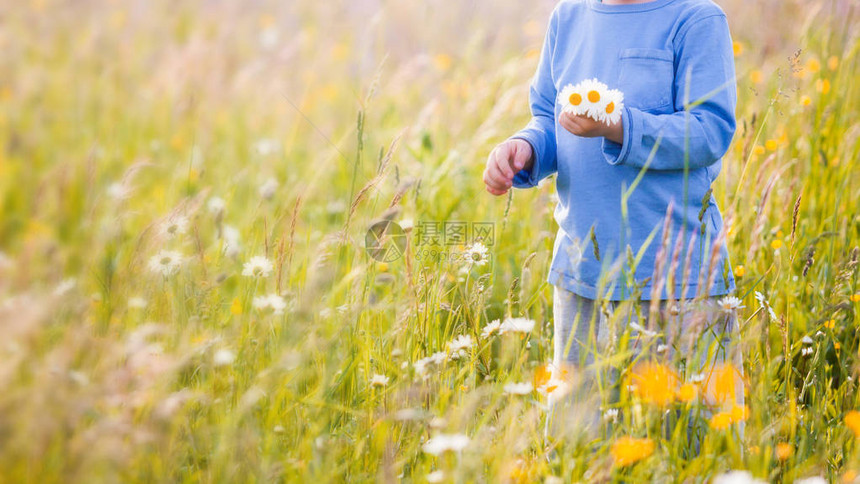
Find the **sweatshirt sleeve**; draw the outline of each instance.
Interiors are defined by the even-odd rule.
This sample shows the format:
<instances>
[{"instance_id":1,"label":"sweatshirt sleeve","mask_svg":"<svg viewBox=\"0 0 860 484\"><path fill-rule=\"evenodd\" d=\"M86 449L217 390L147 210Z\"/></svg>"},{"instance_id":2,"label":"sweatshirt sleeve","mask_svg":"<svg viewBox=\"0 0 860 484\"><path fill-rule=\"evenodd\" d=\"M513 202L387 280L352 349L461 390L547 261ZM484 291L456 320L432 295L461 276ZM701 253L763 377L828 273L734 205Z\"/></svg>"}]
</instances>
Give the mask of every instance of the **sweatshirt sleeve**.
<instances>
[{"instance_id":1,"label":"sweatshirt sleeve","mask_svg":"<svg viewBox=\"0 0 860 484\"><path fill-rule=\"evenodd\" d=\"M674 84L676 112L669 114L652 114L635 108L625 107L622 114L623 138L621 145L605 138L602 145L604 156L609 164L642 167L647 163L655 145L659 143L648 170L680 170L688 163L690 169L706 167L719 161L728 149L736 128L735 111L737 96L732 41L726 17L723 13L716 13L696 20L680 33L675 45L677 64ZM685 151L689 154L685 161Z\"/></svg>"},{"instance_id":2,"label":"sweatshirt sleeve","mask_svg":"<svg viewBox=\"0 0 860 484\"><path fill-rule=\"evenodd\" d=\"M530 171L522 170L515 174L512 184L514 188L528 188L536 186L538 182L556 172L557 168L555 104L557 96L555 84L552 75L552 56L555 48L557 30L555 10L550 19L536 72L531 80L529 94L529 99L532 118L528 124L509 139L524 139L532 146L534 163Z\"/></svg>"}]
</instances>

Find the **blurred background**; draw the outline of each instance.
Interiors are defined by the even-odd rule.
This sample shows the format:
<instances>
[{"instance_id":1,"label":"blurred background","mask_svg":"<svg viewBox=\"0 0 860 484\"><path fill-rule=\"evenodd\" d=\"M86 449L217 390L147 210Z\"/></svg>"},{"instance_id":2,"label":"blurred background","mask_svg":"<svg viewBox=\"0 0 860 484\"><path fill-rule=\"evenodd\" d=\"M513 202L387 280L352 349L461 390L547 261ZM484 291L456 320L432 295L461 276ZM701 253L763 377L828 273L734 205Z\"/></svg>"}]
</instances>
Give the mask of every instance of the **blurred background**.
<instances>
[{"instance_id":1,"label":"blurred background","mask_svg":"<svg viewBox=\"0 0 860 484\"><path fill-rule=\"evenodd\" d=\"M22 0L0 4L0 400L0 482L313 480L542 479L557 475L613 477L611 463L573 445L555 467L547 464L540 444L542 407L534 399L510 402L493 390L510 381L529 380L552 355L551 291L544 282L555 232L553 183L497 199L485 193L480 175L491 148L528 122L528 88L554 1L160 1ZM731 221L730 252L750 321L750 410L746 442L760 452L740 455L714 439L712 456L699 462L661 446L661 459L628 479L702 478L704 471L743 466L774 479L847 473L852 443L840 421L858 397L852 382L858 342L854 325L858 216L857 2L853 0L721 0L733 31L738 77L738 132L714 188L722 211ZM383 265L366 257L363 244L367 225L383 216L409 229L422 220L484 221L496 224L492 263L469 270L405 258ZM522 315L538 322L530 339L476 349L474 358L426 379L417 378L413 365L461 333L478 337L487 321ZM466 433L478 449L460 459L427 457L421 445L438 431ZM784 362L798 354L800 337L820 330L822 358L786 380ZM752 291L764 291L783 320L761 319ZM772 455L773 445L791 440L796 457L788 464ZM243 275L255 255L268 260L257 268L265 277ZM804 407L793 404L794 386L806 387ZM270 294L285 308L257 301ZM609 441L596 450L607 456Z\"/></svg>"}]
</instances>

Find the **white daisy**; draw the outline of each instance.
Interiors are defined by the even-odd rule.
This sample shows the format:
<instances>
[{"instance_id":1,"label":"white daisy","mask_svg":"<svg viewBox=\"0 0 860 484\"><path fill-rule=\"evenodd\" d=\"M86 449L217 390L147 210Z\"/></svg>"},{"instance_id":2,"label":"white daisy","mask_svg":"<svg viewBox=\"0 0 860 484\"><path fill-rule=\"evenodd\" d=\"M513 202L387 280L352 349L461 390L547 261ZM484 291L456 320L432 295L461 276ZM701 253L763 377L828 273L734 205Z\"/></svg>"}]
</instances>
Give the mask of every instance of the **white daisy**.
<instances>
[{"instance_id":1,"label":"white daisy","mask_svg":"<svg viewBox=\"0 0 860 484\"><path fill-rule=\"evenodd\" d=\"M282 315L287 306L287 304L283 297L274 293L262 296L258 296L254 298L252 304L254 308L263 311L271 310L274 315Z\"/></svg>"},{"instance_id":2,"label":"white daisy","mask_svg":"<svg viewBox=\"0 0 860 484\"><path fill-rule=\"evenodd\" d=\"M502 324L500 320L497 319L484 326L482 330L481 337L486 338L494 334L501 334L501 328Z\"/></svg>"},{"instance_id":3,"label":"white daisy","mask_svg":"<svg viewBox=\"0 0 860 484\"><path fill-rule=\"evenodd\" d=\"M187 232L188 226L188 220L185 216L179 215L169 217L162 225L161 230L162 235L168 238L175 238Z\"/></svg>"},{"instance_id":4,"label":"white daisy","mask_svg":"<svg viewBox=\"0 0 860 484\"><path fill-rule=\"evenodd\" d=\"M460 434L438 434L426 442L422 447L425 453L435 455L439 455L447 451L460 452L468 446L470 440L466 435Z\"/></svg>"},{"instance_id":5,"label":"white daisy","mask_svg":"<svg viewBox=\"0 0 860 484\"><path fill-rule=\"evenodd\" d=\"M561 369L554 364L550 364L547 368L550 373L550 378L542 385L536 388L539 393L556 400L568 393L571 389L570 385L564 377Z\"/></svg>"},{"instance_id":6,"label":"white daisy","mask_svg":"<svg viewBox=\"0 0 860 484\"><path fill-rule=\"evenodd\" d=\"M654 331L648 330L636 322L631 322L629 325L630 328L647 337L653 337L658 334Z\"/></svg>"},{"instance_id":7,"label":"white daisy","mask_svg":"<svg viewBox=\"0 0 860 484\"><path fill-rule=\"evenodd\" d=\"M430 473L425 476L427 482L431 483L438 483L442 482L445 478L445 473L441 470L437 470Z\"/></svg>"},{"instance_id":8,"label":"white daisy","mask_svg":"<svg viewBox=\"0 0 860 484\"><path fill-rule=\"evenodd\" d=\"M810 346L809 346L802 348L801 353L802 356L809 356L813 354L814 352L814 348Z\"/></svg>"},{"instance_id":9,"label":"white daisy","mask_svg":"<svg viewBox=\"0 0 860 484\"><path fill-rule=\"evenodd\" d=\"M734 310L744 308L740 299L734 296L727 296L722 298L718 301L718 305L726 312L730 312Z\"/></svg>"},{"instance_id":10,"label":"white daisy","mask_svg":"<svg viewBox=\"0 0 860 484\"><path fill-rule=\"evenodd\" d=\"M713 484L764 484L764 481L756 479L749 472L740 470L735 470L724 474L716 476L713 480Z\"/></svg>"},{"instance_id":11,"label":"white daisy","mask_svg":"<svg viewBox=\"0 0 860 484\"><path fill-rule=\"evenodd\" d=\"M755 298L759 303L761 308L767 310L771 319L776 320L778 319L773 309L765 297L761 292L755 291Z\"/></svg>"},{"instance_id":12,"label":"white daisy","mask_svg":"<svg viewBox=\"0 0 860 484\"><path fill-rule=\"evenodd\" d=\"M448 343L448 348L450 352L450 359L456 360L467 356L469 350L473 345L472 337L469 335L460 335L452 341Z\"/></svg>"},{"instance_id":13,"label":"white daisy","mask_svg":"<svg viewBox=\"0 0 860 484\"><path fill-rule=\"evenodd\" d=\"M226 208L226 202L220 197L215 196L210 198L207 204L207 208L212 215L217 217L223 215Z\"/></svg>"},{"instance_id":14,"label":"white daisy","mask_svg":"<svg viewBox=\"0 0 860 484\"><path fill-rule=\"evenodd\" d=\"M464 255L467 266L481 266L487 263L488 257L488 249L482 242L476 242L467 249Z\"/></svg>"},{"instance_id":15,"label":"white daisy","mask_svg":"<svg viewBox=\"0 0 860 484\"><path fill-rule=\"evenodd\" d=\"M150 258L148 266L152 272L159 273L166 277L172 276L178 272L181 266L183 259L183 255L176 251L161 250L157 254Z\"/></svg>"},{"instance_id":16,"label":"white daisy","mask_svg":"<svg viewBox=\"0 0 860 484\"><path fill-rule=\"evenodd\" d=\"M229 257L234 258L238 256L241 248L239 231L234 227L225 224L222 229L222 237L224 241L223 248L224 254Z\"/></svg>"},{"instance_id":17,"label":"white daisy","mask_svg":"<svg viewBox=\"0 0 860 484\"><path fill-rule=\"evenodd\" d=\"M623 106L623 93L616 89L611 89L606 91L605 95L606 103L601 111L597 115L597 120L605 123L608 125L616 124L621 121Z\"/></svg>"},{"instance_id":18,"label":"white daisy","mask_svg":"<svg viewBox=\"0 0 860 484\"><path fill-rule=\"evenodd\" d=\"M587 114L593 119L598 120L601 115L610 101L607 95L608 87L603 83L595 79L586 79L580 83L580 88L584 96L583 101Z\"/></svg>"},{"instance_id":19,"label":"white daisy","mask_svg":"<svg viewBox=\"0 0 860 484\"><path fill-rule=\"evenodd\" d=\"M377 387L381 387L386 386L389 382L390 378L387 376L379 374L374 374L370 381L371 386Z\"/></svg>"},{"instance_id":20,"label":"white daisy","mask_svg":"<svg viewBox=\"0 0 860 484\"><path fill-rule=\"evenodd\" d=\"M810 336L806 335L801 340L803 344L807 344L810 345L814 343L813 339Z\"/></svg>"},{"instance_id":21,"label":"white daisy","mask_svg":"<svg viewBox=\"0 0 860 484\"><path fill-rule=\"evenodd\" d=\"M533 329L535 325L535 321L527 318L508 318L501 324L500 333L511 332L530 333Z\"/></svg>"},{"instance_id":22,"label":"white daisy","mask_svg":"<svg viewBox=\"0 0 860 484\"><path fill-rule=\"evenodd\" d=\"M235 355L231 350L222 348L215 352L213 356L213 362L215 366L226 366L232 364L235 359Z\"/></svg>"},{"instance_id":23,"label":"white daisy","mask_svg":"<svg viewBox=\"0 0 860 484\"><path fill-rule=\"evenodd\" d=\"M254 256L249 261L244 264L242 275L250 277L267 277L273 272L273 265L270 260L263 256Z\"/></svg>"},{"instance_id":24,"label":"white daisy","mask_svg":"<svg viewBox=\"0 0 860 484\"><path fill-rule=\"evenodd\" d=\"M261 198L268 200L273 198L280 184L273 178L269 178L260 186L258 192Z\"/></svg>"},{"instance_id":25,"label":"white daisy","mask_svg":"<svg viewBox=\"0 0 860 484\"><path fill-rule=\"evenodd\" d=\"M530 394L533 390L533 385L529 382L524 382L522 383L509 383L503 386L503 390L505 393L515 395L525 395Z\"/></svg>"},{"instance_id":26,"label":"white daisy","mask_svg":"<svg viewBox=\"0 0 860 484\"><path fill-rule=\"evenodd\" d=\"M611 408L613 409L608 409L604 412L603 416L604 420L615 422L617 421L619 413L619 409Z\"/></svg>"},{"instance_id":27,"label":"white daisy","mask_svg":"<svg viewBox=\"0 0 860 484\"><path fill-rule=\"evenodd\" d=\"M586 110L584 100L584 94L581 89L581 85L567 84L561 91L558 97L558 101L563 107L563 111L575 114L585 114Z\"/></svg>"}]
</instances>

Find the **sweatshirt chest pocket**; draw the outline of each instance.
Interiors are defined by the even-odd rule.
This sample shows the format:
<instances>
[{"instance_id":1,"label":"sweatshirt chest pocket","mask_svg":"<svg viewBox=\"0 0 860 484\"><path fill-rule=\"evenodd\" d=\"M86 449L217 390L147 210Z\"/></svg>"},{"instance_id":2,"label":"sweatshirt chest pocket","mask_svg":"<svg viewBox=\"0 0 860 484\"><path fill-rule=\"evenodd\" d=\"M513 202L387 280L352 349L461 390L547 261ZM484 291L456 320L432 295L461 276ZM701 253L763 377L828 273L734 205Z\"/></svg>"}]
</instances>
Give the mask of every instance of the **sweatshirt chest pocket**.
<instances>
[{"instance_id":1,"label":"sweatshirt chest pocket","mask_svg":"<svg viewBox=\"0 0 860 484\"><path fill-rule=\"evenodd\" d=\"M623 92L625 105L645 111L671 111L673 100L674 69L673 65L674 55L672 51L660 49L642 48L630 48L619 51L619 71L617 83L617 88Z\"/></svg>"}]
</instances>

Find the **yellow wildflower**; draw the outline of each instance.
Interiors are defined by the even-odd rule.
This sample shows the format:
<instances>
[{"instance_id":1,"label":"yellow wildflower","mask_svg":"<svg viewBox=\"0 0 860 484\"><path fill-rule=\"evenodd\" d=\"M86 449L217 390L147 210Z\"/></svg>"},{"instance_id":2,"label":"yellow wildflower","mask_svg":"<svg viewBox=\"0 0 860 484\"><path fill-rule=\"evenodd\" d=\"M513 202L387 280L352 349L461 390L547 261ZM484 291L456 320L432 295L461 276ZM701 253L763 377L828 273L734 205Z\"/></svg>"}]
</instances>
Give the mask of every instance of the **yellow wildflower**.
<instances>
[{"instance_id":1,"label":"yellow wildflower","mask_svg":"<svg viewBox=\"0 0 860 484\"><path fill-rule=\"evenodd\" d=\"M734 270L734 274L736 278L740 278L744 276L745 272L745 267L742 265L737 265Z\"/></svg>"},{"instance_id":2,"label":"yellow wildflower","mask_svg":"<svg viewBox=\"0 0 860 484\"><path fill-rule=\"evenodd\" d=\"M706 401L712 405L722 405L734 402L736 394L739 375L739 371L731 364L722 364L714 367L707 376L704 384Z\"/></svg>"},{"instance_id":3,"label":"yellow wildflower","mask_svg":"<svg viewBox=\"0 0 860 484\"><path fill-rule=\"evenodd\" d=\"M436 68L441 71L446 71L452 67L453 62L450 56L446 54L441 53L434 56L433 61Z\"/></svg>"},{"instance_id":4,"label":"yellow wildflower","mask_svg":"<svg viewBox=\"0 0 860 484\"><path fill-rule=\"evenodd\" d=\"M689 402L695 399L698 392L697 388L694 384L688 383L684 383L680 388L677 396L678 400L685 402Z\"/></svg>"},{"instance_id":5,"label":"yellow wildflower","mask_svg":"<svg viewBox=\"0 0 860 484\"><path fill-rule=\"evenodd\" d=\"M712 429L717 430L725 430L731 425L732 421L732 415L727 412L721 412L714 415L710 420L709 425Z\"/></svg>"},{"instance_id":6,"label":"yellow wildflower","mask_svg":"<svg viewBox=\"0 0 860 484\"><path fill-rule=\"evenodd\" d=\"M839 63L839 59L838 57L834 55L829 58L827 63L828 67L831 71L835 71L838 67Z\"/></svg>"},{"instance_id":7,"label":"yellow wildflower","mask_svg":"<svg viewBox=\"0 0 860 484\"><path fill-rule=\"evenodd\" d=\"M848 298L853 302L860 302L860 292L853 294Z\"/></svg>"},{"instance_id":8,"label":"yellow wildflower","mask_svg":"<svg viewBox=\"0 0 860 484\"><path fill-rule=\"evenodd\" d=\"M776 449L776 456L780 461L784 461L788 459L793 453L793 448L791 444L785 443L784 442L777 444Z\"/></svg>"},{"instance_id":9,"label":"yellow wildflower","mask_svg":"<svg viewBox=\"0 0 860 484\"><path fill-rule=\"evenodd\" d=\"M771 247L775 250L777 250L781 248L783 244L783 241L780 239L774 239L771 243Z\"/></svg>"},{"instance_id":10,"label":"yellow wildflower","mask_svg":"<svg viewBox=\"0 0 860 484\"><path fill-rule=\"evenodd\" d=\"M835 319L828 319L824 324L825 327L829 329L834 329L835 327Z\"/></svg>"},{"instance_id":11,"label":"yellow wildflower","mask_svg":"<svg viewBox=\"0 0 860 484\"><path fill-rule=\"evenodd\" d=\"M230 310L233 315L237 315L237 316L242 314L243 310L241 302L238 298L234 298L232 302Z\"/></svg>"},{"instance_id":12,"label":"yellow wildflower","mask_svg":"<svg viewBox=\"0 0 860 484\"><path fill-rule=\"evenodd\" d=\"M754 70L750 72L750 80L755 84L759 84L763 82L764 78L763 73L759 70Z\"/></svg>"},{"instance_id":13,"label":"yellow wildflower","mask_svg":"<svg viewBox=\"0 0 860 484\"><path fill-rule=\"evenodd\" d=\"M801 98L801 102L800 100L802 106L806 107L810 106L812 102L811 98L807 95L803 95Z\"/></svg>"},{"instance_id":14,"label":"yellow wildflower","mask_svg":"<svg viewBox=\"0 0 860 484\"><path fill-rule=\"evenodd\" d=\"M744 48L743 44L737 41L733 41L733 46L734 56L737 57L741 55L742 55Z\"/></svg>"},{"instance_id":15,"label":"yellow wildflower","mask_svg":"<svg viewBox=\"0 0 860 484\"><path fill-rule=\"evenodd\" d=\"M655 444L651 439L645 438L622 437L613 444L610 451L616 466L627 466L635 463L652 455L655 449Z\"/></svg>"},{"instance_id":16,"label":"yellow wildflower","mask_svg":"<svg viewBox=\"0 0 860 484\"><path fill-rule=\"evenodd\" d=\"M733 422L739 422L747 420L749 416L749 408L745 405L735 405L731 410L730 414Z\"/></svg>"},{"instance_id":17,"label":"yellow wildflower","mask_svg":"<svg viewBox=\"0 0 860 484\"><path fill-rule=\"evenodd\" d=\"M811 58L806 62L806 67L811 73L815 73L819 71L821 67L821 65L820 61L816 58Z\"/></svg>"},{"instance_id":18,"label":"yellow wildflower","mask_svg":"<svg viewBox=\"0 0 860 484\"><path fill-rule=\"evenodd\" d=\"M860 438L860 412L853 410L846 413L844 419L846 426L854 432L856 438Z\"/></svg>"},{"instance_id":19,"label":"yellow wildflower","mask_svg":"<svg viewBox=\"0 0 860 484\"><path fill-rule=\"evenodd\" d=\"M634 393L644 401L650 403L660 406L664 406L670 404L674 400L675 392L674 390L678 383L678 377L671 369L664 365L653 363L641 363L634 368L631 374L631 383L635 388Z\"/></svg>"},{"instance_id":20,"label":"yellow wildflower","mask_svg":"<svg viewBox=\"0 0 860 484\"><path fill-rule=\"evenodd\" d=\"M830 80L826 79L817 79L815 85L817 91L824 95L828 94L831 88Z\"/></svg>"},{"instance_id":21,"label":"yellow wildflower","mask_svg":"<svg viewBox=\"0 0 860 484\"><path fill-rule=\"evenodd\" d=\"M775 139L770 139L766 141L765 146L768 151L774 151L777 149L778 145L778 141Z\"/></svg>"},{"instance_id":22,"label":"yellow wildflower","mask_svg":"<svg viewBox=\"0 0 860 484\"><path fill-rule=\"evenodd\" d=\"M765 154L766 151L764 147L760 145L756 145L753 149L753 154L757 155L761 155Z\"/></svg>"}]
</instances>

